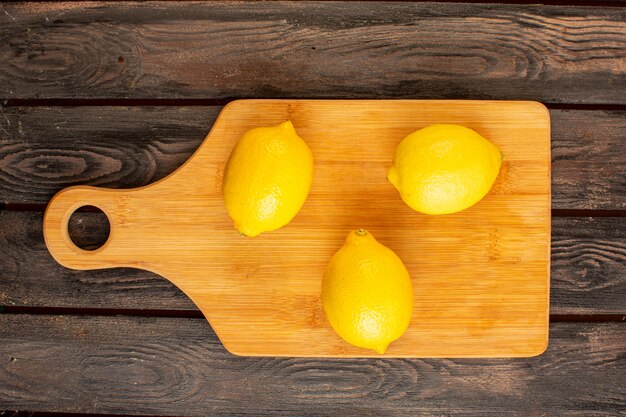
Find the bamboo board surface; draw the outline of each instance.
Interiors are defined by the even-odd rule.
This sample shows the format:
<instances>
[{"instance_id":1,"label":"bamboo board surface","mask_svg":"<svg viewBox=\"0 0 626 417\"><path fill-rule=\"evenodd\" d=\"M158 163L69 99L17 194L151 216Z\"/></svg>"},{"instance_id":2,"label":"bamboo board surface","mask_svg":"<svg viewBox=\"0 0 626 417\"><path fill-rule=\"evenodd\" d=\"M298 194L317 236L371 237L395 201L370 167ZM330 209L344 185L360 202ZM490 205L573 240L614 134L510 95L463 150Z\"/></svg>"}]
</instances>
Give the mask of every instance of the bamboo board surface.
<instances>
[{"instance_id":1,"label":"bamboo board surface","mask_svg":"<svg viewBox=\"0 0 626 417\"><path fill-rule=\"evenodd\" d=\"M239 355L364 357L381 355L348 345L332 331L323 313L319 296L323 268L351 229L363 227L400 256L411 274L415 293L415 308L411 325L403 337L390 345L385 357L491 357L528 356L541 353L547 345L550 231L550 122L545 107L535 102L387 100L239 100L226 105L201 148L178 170L161 181L137 189L114 190L80 186L63 190L52 199L44 217L44 234L48 248L57 261L70 268L89 269L128 266L150 270L164 276L184 291L199 307L229 351ZM475 206L458 214L431 217L411 211L384 177L398 143L410 132L433 123L458 123L474 129L495 143L507 157L491 192ZM221 183L224 166L236 141L250 128L277 124L289 119L312 150L316 164L311 193L299 215L284 228L253 238L242 238L233 227L222 200ZM66 225L73 211L86 204L102 208L112 225L108 242L96 251L84 251L72 244Z\"/></svg>"}]
</instances>

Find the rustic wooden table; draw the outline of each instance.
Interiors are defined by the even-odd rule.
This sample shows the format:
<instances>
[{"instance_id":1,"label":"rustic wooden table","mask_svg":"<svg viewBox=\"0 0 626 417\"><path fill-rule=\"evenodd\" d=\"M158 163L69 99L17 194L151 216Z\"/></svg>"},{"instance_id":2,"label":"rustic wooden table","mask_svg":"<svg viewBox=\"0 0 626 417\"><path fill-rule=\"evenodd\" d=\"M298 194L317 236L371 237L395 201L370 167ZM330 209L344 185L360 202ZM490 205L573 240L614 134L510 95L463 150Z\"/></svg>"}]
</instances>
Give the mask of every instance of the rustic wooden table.
<instances>
[{"instance_id":1,"label":"rustic wooden table","mask_svg":"<svg viewBox=\"0 0 626 417\"><path fill-rule=\"evenodd\" d=\"M626 416L626 3L622 0L590 1L549 0L546 5L528 5L526 0L514 0L508 4L352 2L156 2L24 2L0 4L0 248L0 409L11 415L26 412L161 415L243 415ZM542 101L549 107L552 120L553 207L550 346L545 354L530 359L438 360L241 358L227 353L193 304L166 280L148 272L126 269L81 272L65 269L52 260L42 239L42 213L52 194L69 185L84 184L121 188L144 185L167 175L183 163L203 140L221 107L232 97L497 99ZM96 212L76 214L70 232L83 247L96 247L106 236L106 220Z\"/></svg>"}]
</instances>

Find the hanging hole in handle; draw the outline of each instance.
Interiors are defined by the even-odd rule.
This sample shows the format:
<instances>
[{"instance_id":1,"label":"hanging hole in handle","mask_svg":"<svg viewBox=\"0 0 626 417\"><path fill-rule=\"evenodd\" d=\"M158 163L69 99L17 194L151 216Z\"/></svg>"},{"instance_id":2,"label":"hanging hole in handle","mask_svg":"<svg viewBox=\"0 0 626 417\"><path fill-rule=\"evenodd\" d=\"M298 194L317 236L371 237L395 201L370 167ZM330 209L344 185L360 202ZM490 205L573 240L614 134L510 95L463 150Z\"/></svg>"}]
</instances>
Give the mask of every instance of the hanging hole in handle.
<instances>
[{"instance_id":1,"label":"hanging hole in handle","mask_svg":"<svg viewBox=\"0 0 626 417\"><path fill-rule=\"evenodd\" d=\"M73 243L78 247L84 250L93 251L103 246L109 238L110 232L110 223L108 218L102 210L94 206L87 205L78 208L73 212L68 221L68 234Z\"/></svg>"}]
</instances>

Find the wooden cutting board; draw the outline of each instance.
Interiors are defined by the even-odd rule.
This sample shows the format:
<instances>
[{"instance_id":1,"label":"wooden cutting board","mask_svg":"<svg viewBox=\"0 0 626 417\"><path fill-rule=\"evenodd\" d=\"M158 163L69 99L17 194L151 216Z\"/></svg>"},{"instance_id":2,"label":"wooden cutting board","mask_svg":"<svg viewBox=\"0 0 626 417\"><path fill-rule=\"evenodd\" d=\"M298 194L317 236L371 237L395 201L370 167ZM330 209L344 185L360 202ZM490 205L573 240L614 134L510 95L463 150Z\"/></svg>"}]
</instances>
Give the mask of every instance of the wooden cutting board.
<instances>
[{"instance_id":1,"label":"wooden cutting board","mask_svg":"<svg viewBox=\"0 0 626 417\"><path fill-rule=\"evenodd\" d=\"M226 106L198 151L172 175L148 186L124 191L81 186L67 188L53 197L44 218L45 241L54 258L63 265L77 270L126 266L150 270L170 280L197 304L229 352L240 355L346 357L381 356L373 352L348 345L333 332L321 308L320 291L323 270L350 230L363 227L400 256L410 272L414 286L415 308L409 330L387 350L386 357L513 357L538 355L547 347L549 296L550 212L550 126L547 108L536 102L384 100L237 100ZM385 178L397 145L410 132L434 123L457 123L474 129L497 145L507 156L492 191L475 206L457 214L438 216L420 214L409 209ZM221 195L223 170L233 146L248 129L276 124L291 119L299 135L308 143L314 156L315 170L311 192L299 215L284 228L253 238L240 237L228 216ZM86 251L75 246L68 234L68 220L77 207L95 205L105 212L111 224L109 240L98 250Z\"/></svg>"}]
</instances>

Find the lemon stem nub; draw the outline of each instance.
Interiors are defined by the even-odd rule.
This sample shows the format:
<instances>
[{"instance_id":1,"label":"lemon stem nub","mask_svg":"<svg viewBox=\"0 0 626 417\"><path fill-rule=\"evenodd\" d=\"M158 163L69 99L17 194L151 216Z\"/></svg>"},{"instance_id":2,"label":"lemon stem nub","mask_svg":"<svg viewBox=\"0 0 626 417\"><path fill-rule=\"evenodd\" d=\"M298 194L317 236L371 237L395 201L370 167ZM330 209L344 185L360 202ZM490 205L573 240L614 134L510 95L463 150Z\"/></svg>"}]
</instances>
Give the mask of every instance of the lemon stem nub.
<instances>
[{"instance_id":1,"label":"lemon stem nub","mask_svg":"<svg viewBox=\"0 0 626 417\"><path fill-rule=\"evenodd\" d=\"M356 234L360 236L365 236L367 235L367 231L361 228L357 230L356 229Z\"/></svg>"},{"instance_id":2,"label":"lemon stem nub","mask_svg":"<svg viewBox=\"0 0 626 417\"><path fill-rule=\"evenodd\" d=\"M500 152L501 160L502 163L504 161L506 157L504 153L505 152Z\"/></svg>"}]
</instances>

